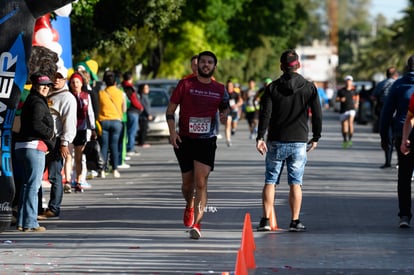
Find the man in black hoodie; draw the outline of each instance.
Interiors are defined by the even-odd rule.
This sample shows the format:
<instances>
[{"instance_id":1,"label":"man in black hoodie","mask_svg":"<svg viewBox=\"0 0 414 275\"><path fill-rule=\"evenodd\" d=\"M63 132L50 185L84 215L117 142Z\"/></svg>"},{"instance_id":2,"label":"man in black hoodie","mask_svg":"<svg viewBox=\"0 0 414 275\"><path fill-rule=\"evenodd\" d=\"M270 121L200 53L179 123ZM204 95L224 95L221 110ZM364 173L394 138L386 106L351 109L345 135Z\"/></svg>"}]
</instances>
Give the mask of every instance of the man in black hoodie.
<instances>
[{"instance_id":1,"label":"man in black hoodie","mask_svg":"<svg viewBox=\"0 0 414 275\"><path fill-rule=\"evenodd\" d=\"M257 231L269 231L274 229L269 223L269 218L273 215L275 192L275 185L279 184L280 176L286 162L288 173L288 183L290 187L289 202L291 209L291 222L288 231L305 231L306 227L300 222L299 217L302 200L302 191L301 187L304 170L307 159L307 152L316 148L318 140L321 136L322 122L322 113L317 90L313 83L304 79L297 71L300 67L299 58L295 50L287 50L282 54L280 59L283 75L266 87L261 103L256 147L260 154L266 153L266 162L265 183L262 194L263 216ZM308 132L309 108L312 114L312 128L313 136L308 142ZM263 140L267 129L267 143Z\"/></svg>"}]
</instances>

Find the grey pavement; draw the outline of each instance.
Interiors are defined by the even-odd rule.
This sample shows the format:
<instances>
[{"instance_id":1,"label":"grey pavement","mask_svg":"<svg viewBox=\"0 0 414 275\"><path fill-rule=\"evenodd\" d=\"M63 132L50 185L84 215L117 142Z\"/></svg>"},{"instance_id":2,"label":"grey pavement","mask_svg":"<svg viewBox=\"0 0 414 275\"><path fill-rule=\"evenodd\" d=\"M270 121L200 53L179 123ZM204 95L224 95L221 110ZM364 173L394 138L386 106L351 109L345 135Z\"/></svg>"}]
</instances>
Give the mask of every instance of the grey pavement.
<instances>
[{"instance_id":1,"label":"grey pavement","mask_svg":"<svg viewBox=\"0 0 414 275\"><path fill-rule=\"evenodd\" d=\"M224 139L218 140L215 169L211 174L209 182L209 200L202 226L202 239L190 240L182 222L184 204L180 189L181 176L171 147L165 140L156 142L151 148L139 149L142 155L133 157L129 162L132 168L121 170L121 178L90 179L93 188L83 193L64 194L61 218L40 223L48 229L43 233L22 233L13 228L0 234L0 275L7 274L219 274L234 271L238 249L240 248L243 224L246 213L251 215L252 225L255 229L262 214L261 201L261 192L263 184L264 158L255 151L255 141L249 140L246 121L242 120L233 141L233 146L228 149ZM276 208L279 230L272 232L254 232L256 269L249 270L249 274L401 274L414 273L414 229L398 229L396 186L396 169L379 170L384 161L383 153L380 148L378 134L372 133L370 125L356 125L353 148L343 150L338 113L325 112L323 134L316 151L310 153L304 179L301 219L308 229L305 233L291 233L286 231L290 221L290 210L287 202L288 190L285 171L280 185L277 189ZM47 188L44 196L49 196Z\"/></svg>"}]
</instances>

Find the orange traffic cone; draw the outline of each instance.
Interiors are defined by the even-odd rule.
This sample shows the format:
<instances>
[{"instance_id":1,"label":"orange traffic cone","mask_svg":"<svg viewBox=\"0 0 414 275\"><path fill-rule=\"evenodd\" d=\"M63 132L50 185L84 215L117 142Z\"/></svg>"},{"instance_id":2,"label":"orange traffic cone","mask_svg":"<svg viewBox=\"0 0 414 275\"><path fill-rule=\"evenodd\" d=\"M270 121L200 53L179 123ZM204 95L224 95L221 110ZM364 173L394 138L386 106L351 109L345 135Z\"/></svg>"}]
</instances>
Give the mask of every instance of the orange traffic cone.
<instances>
[{"instance_id":1,"label":"orange traffic cone","mask_svg":"<svg viewBox=\"0 0 414 275\"><path fill-rule=\"evenodd\" d=\"M272 231L276 231L278 229L276 215L274 207L273 206L269 220L270 226Z\"/></svg>"},{"instance_id":2,"label":"orange traffic cone","mask_svg":"<svg viewBox=\"0 0 414 275\"><path fill-rule=\"evenodd\" d=\"M238 251L236 264L235 269L235 275L248 275L248 271L246 265L244 257L244 253L243 253L242 249L239 249Z\"/></svg>"},{"instance_id":3,"label":"orange traffic cone","mask_svg":"<svg viewBox=\"0 0 414 275\"><path fill-rule=\"evenodd\" d=\"M246 264L246 267L250 269L251 268L255 268L256 266L254 256L254 250L256 249L254 239L251 221L250 214L246 212L245 218L242 235L241 246L241 250L243 251Z\"/></svg>"},{"instance_id":4,"label":"orange traffic cone","mask_svg":"<svg viewBox=\"0 0 414 275\"><path fill-rule=\"evenodd\" d=\"M243 234L242 238L244 237L249 245L250 245L251 250L255 250L256 249L252 227L251 218L249 213L246 213L244 222L243 231L242 235Z\"/></svg>"}]
</instances>

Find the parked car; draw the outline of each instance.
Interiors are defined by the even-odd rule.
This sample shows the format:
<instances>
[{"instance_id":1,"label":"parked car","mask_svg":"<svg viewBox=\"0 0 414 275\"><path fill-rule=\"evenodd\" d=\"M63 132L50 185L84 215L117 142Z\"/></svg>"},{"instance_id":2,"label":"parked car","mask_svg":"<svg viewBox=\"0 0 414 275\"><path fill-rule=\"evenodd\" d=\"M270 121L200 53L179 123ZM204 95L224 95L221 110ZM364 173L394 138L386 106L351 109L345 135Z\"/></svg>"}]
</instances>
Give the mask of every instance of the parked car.
<instances>
[{"instance_id":1,"label":"parked car","mask_svg":"<svg viewBox=\"0 0 414 275\"><path fill-rule=\"evenodd\" d=\"M169 101L170 96L166 88L154 87L150 87L149 97L151 104L151 114L153 118L148 124L148 134L147 132L148 137L169 137L169 132L168 125L166 119L165 114ZM176 112L176 122L178 122L178 112Z\"/></svg>"},{"instance_id":2,"label":"parked car","mask_svg":"<svg viewBox=\"0 0 414 275\"><path fill-rule=\"evenodd\" d=\"M142 84L148 84L150 88L165 88L170 96L177 85L179 81L178 79L149 79L147 80L141 80L137 81L136 85L137 87Z\"/></svg>"}]
</instances>

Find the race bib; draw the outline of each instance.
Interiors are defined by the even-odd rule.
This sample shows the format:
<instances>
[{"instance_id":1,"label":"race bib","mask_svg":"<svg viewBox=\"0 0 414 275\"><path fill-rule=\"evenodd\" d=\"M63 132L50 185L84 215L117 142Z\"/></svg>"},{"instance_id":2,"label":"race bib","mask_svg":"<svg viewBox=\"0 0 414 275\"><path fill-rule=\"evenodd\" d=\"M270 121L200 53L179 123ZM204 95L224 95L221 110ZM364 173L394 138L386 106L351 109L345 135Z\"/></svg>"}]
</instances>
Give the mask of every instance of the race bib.
<instances>
[{"instance_id":1,"label":"race bib","mask_svg":"<svg viewBox=\"0 0 414 275\"><path fill-rule=\"evenodd\" d=\"M189 132L192 133L200 134L209 133L211 128L211 118L209 117L200 118L194 117L190 117L189 124Z\"/></svg>"}]
</instances>

